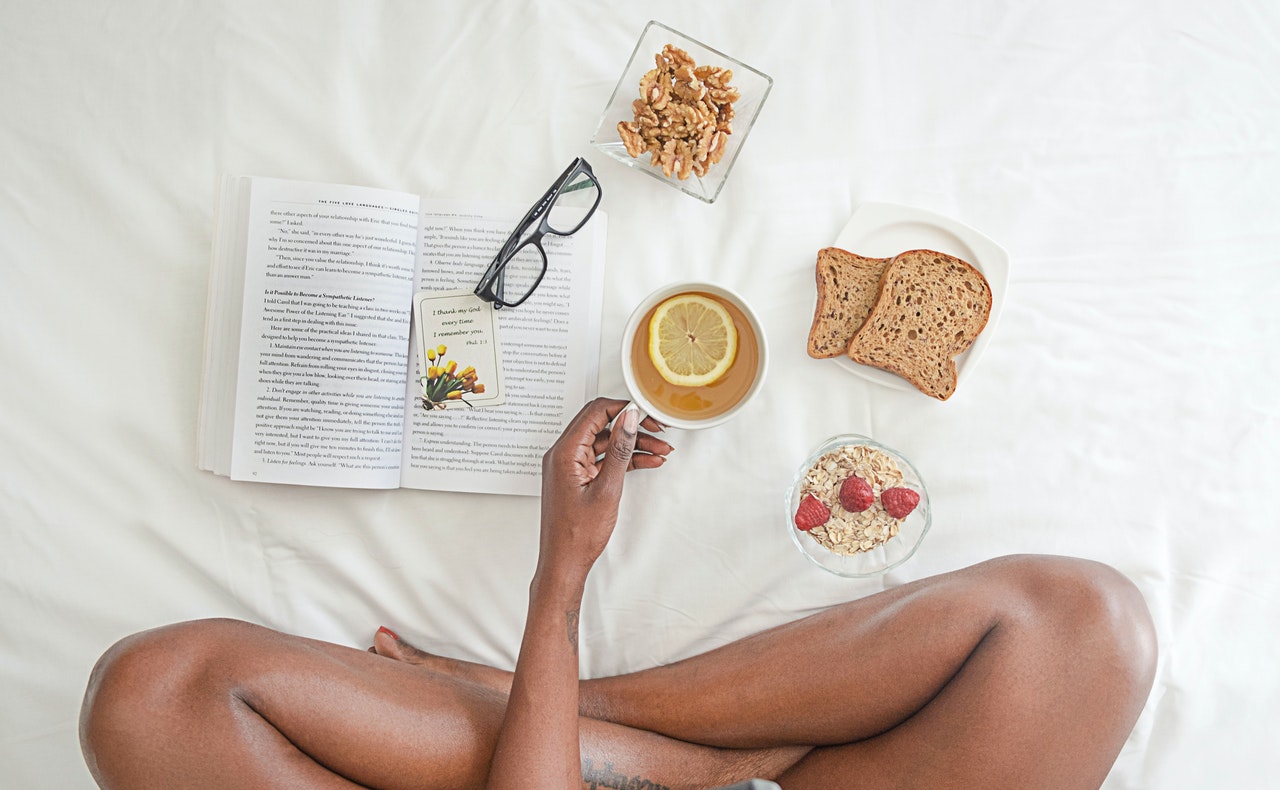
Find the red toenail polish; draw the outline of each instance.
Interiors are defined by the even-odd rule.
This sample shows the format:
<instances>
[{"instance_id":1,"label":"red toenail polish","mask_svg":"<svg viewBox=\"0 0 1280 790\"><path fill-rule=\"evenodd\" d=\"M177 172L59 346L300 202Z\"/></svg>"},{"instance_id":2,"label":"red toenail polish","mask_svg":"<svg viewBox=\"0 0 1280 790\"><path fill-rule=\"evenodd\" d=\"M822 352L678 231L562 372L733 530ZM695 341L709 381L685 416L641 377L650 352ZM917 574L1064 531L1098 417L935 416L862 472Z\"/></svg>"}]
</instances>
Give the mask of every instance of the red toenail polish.
<instances>
[{"instance_id":1,"label":"red toenail polish","mask_svg":"<svg viewBox=\"0 0 1280 790\"><path fill-rule=\"evenodd\" d=\"M389 629L384 626L380 626L378 630L381 633L385 633L395 640L399 641L400 637L393 631Z\"/></svg>"}]
</instances>

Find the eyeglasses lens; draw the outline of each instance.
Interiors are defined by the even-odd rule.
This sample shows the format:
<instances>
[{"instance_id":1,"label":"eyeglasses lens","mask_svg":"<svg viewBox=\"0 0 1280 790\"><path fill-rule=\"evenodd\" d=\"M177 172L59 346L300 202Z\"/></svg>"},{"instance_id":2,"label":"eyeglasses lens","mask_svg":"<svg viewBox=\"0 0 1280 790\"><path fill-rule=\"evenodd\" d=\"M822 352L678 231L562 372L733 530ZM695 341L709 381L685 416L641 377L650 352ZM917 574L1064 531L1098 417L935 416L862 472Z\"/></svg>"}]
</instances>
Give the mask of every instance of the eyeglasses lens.
<instances>
[{"instance_id":1,"label":"eyeglasses lens","mask_svg":"<svg viewBox=\"0 0 1280 790\"><path fill-rule=\"evenodd\" d=\"M570 234L578 230L587 218L599 199L600 193L596 183L584 173L576 173L568 185L562 189L547 220L549 226L555 233Z\"/></svg>"},{"instance_id":2,"label":"eyeglasses lens","mask_svg":"<svg viewBox=\"0 0 1280 790\"><path fill-rule=\"evenodd\" d=\"M542 256L537 248L531 244L520 248L504 267L500 277L501 289L495 288L502 300L509 304L519 303L536 287L543 272L544 265Z\"/></svg>"}]
</instances>

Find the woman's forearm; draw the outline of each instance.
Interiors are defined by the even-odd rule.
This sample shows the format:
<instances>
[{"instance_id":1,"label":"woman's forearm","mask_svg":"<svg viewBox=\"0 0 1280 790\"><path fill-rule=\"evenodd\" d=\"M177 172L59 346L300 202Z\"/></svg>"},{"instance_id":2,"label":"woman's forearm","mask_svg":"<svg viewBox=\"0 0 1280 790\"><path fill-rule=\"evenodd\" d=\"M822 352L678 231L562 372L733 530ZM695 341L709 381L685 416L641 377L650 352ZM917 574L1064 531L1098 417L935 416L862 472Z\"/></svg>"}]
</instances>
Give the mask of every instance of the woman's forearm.
<instances>
[{"instance_id":1,"label":"woman's forearm","mask_svg":"<svg viewBox=\"0 0 1280 790\"><path fill-rule=\"evenodd\" d=\"M494 790L513 788L576 788L581 786L578 711L578 620L585 578L539 569L530 588L529 612L507 706L490 771L488 787Z\"/></svg>"},{"instance_id":2,"label":"woman's forearm","mask_svg":"<svg viewBox=\"0 0 1280 790\"><path fill-rule=\"evenodd\" d=\"M519 788L581 788L578 706L578 620L587 574L607 544L617 520L624 476L631 463L638 437L639 411L622 401L598 399L583 408L543 457L543 472L539 556L531 587L528 617L502 725L491 764L488 786L495 790ZM667 445L649 443L656 450Z\"/></svg>"}]
</instances>

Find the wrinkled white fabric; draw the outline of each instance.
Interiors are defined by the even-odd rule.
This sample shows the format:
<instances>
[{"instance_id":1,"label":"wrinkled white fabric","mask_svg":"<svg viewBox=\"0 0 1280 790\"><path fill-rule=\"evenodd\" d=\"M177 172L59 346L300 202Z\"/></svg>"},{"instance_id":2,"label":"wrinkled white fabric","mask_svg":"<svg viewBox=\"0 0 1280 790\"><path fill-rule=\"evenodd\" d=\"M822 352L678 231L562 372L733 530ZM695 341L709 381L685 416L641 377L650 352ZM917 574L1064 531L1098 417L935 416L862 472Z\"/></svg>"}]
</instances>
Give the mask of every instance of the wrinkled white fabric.
<instances>
[{"instance_id":1,"label":"wrinkled white fabric","mask_svg":"<svg viewBox=\"0 0 1280 790\"><path fill-rule=\"evenodd\" d=\"M791 2L732 4L103 2L18 0L0 14L0 731L0 785L90 788L77 745L76 717L88 672L99 654L124 634L181 619L226 615L363 648L381 623L429 649L507 667L515 661L537 541L537 500L409 491L367 492L233 483L195 470L194 434L215 184L223 172L362 184L442 197L532 201L574 155L587 155L604 185L609 224L600 392L623 394L618 348L625 317L646 293L677 278L708 279L742 292L763 320L773 359L761 396L733 422L707 433L677 433L667 468L630 478L616 536L592 576L582 622L583 674L600 675L661 664L881 588L1008 553L1051 552L1094 558L1118 567L1142 588L1157 624L1162 659L1148 705L1105 785L1109 788L1263 787L1280 780L1280 574L1280 514L1273 481L1280 470L1280 81L1280 13L1274 3L920 4ZM865 200L936 210L980 229L1011 253L1008 299L980 365L948 403L875 386L803 353L814 300L813 262ZM770 74L775 84L720 200L707 206L595 153L586 143L645 22L654 17ZM808 565L784 533L783 490L810 448L841 432L866 433L911 457L930 487L934 525L917 557L879 582L847 582Z\"/></svg>"}]
</instances>

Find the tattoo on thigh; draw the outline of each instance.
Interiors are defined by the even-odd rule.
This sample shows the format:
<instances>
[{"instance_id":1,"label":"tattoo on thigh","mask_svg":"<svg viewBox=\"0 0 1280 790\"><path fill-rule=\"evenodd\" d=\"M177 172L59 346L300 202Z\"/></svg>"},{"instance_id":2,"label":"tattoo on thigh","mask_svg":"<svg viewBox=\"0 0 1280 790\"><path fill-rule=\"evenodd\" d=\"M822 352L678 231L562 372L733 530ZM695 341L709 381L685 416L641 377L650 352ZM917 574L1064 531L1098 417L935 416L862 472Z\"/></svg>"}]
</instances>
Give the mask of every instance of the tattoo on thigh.
<instances>
[{"instance_id":1,"label":"tattoo on thigh","mask_svg":"<svg viewBox=\"0 0 1280 790\"><path fill-rule=\"evenodd\" d=\"M566 625L568 641L571 646L576 653L578 645L578 636L579 610L570 610L566 612Z\"/></svg>"},{"instance_id":2,"label":"tattoo on thigh","mask_svg":"<svg viewBox=\"0 0 1280 790\"><path fill-rule=\"evenodd\" d=\"M606 761L602 768L597 768L589 758L583 758L582 763L582 774L584 785L592 790L670 790L669 786L638 776L629 777L616 771L612 763Z\"/></svg>"}]
</instances>

